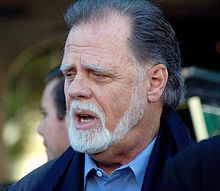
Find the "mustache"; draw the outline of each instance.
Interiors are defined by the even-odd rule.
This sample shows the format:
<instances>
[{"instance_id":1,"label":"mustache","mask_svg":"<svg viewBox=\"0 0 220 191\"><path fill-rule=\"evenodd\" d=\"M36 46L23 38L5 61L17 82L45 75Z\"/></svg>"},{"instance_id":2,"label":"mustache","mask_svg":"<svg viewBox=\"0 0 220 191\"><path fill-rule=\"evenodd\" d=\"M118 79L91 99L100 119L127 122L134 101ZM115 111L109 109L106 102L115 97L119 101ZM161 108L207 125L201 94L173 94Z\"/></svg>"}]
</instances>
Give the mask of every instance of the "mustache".
<instances>
[{"instance_id":1,"label":"mustache","mask_svg":"<svg viewBox=\"0 0 220 191\"><path fill-rule=\"evenodd\" d=\"M69 113L71 117L76 111L77 110L86 110L91 112L95 114L97 118L101 119L99 120L104 120L104 115L96 105L88 101L73 100L70 105L70 109Z\"/></svg>"}]
</instances>

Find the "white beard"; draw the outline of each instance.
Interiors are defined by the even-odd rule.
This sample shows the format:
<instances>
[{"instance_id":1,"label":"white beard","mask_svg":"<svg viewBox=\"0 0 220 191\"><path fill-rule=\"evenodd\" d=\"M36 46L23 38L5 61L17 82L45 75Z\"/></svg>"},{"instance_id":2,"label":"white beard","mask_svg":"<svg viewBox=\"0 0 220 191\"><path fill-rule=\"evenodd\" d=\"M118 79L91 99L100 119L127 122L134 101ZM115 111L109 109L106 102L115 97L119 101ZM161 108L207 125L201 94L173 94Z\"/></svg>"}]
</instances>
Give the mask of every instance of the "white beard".
<instances>
[{"instance_id":1,"label":"white beard","mask_svg":"<svg viewBox=\"0 0 220 191\"><path fill-rule=\"evenodd\" d=\"M145 109L145 102L146 104L145 97L143 91L144 80L145 72L140 67L136 67L136 70L133 85L131 92L131 100L130 105L127 111L126 110L116 126L115 130L111 133L106 126L105 118L101 111L93 104L89 102L85 101L77 101L73 100L71 104L70 109L68 113L68 125L70 144L74 150L84 153L93 154L101 152L107 149L112 145L116 143L122 139L127 135L131 128L133 128L143 117ZM76 130L74 121L73 120L73 115L76 109L80 109L89 111L93 112L100 121L102 127L95 127L91 129L85 130Z\"/></svg>"}]
</instances>

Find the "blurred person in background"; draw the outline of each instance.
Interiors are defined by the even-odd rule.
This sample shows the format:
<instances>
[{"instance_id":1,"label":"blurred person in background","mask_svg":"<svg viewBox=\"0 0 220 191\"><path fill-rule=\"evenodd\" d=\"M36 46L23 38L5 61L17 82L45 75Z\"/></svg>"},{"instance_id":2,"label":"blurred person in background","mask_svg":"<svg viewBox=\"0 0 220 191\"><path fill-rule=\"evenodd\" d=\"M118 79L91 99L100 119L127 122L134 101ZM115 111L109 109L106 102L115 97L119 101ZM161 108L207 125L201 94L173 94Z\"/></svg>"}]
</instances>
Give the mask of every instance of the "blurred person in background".
<instances>
[{"instance_id":1,"label":"blurred person in background","mask_svg":"<svg viewBox=\"0 0 220 191\"><path fill-rule=\"evenodd\" d=\"M51 70L48 74L45 79L45 84L46 84L41 101L40 110L43 116L43 118L37 130L39 134L43 137L45 148L46 146L46 151L48 159L49 160L59 157L66 149L69 146L68 131L66 119L66 111L64 89L64 77L58 65L57 67Z\"/></svg>"}]
</instances>

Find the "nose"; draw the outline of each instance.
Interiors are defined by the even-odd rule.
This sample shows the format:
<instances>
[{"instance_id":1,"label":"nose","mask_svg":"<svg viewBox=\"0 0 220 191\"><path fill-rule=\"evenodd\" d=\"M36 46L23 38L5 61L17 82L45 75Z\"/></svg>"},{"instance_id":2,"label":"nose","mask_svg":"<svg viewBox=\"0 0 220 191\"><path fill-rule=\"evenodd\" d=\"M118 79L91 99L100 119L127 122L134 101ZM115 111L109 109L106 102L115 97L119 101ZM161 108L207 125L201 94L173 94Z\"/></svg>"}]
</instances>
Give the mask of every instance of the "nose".
<instances>
[{"instance_id":1,"label":"nose","mask_svg":"<svg viewBox=\"0 0 220 191\"><path fill-rule=\"evenodd\" d=\"M67 88L67 92L69 96L73 99L78 99L78 100L83 98L84 99L90 99L92 96L92 91L89 87L88 80L84 78L77 76L75 78Z\"/></svg>"},{"instance_id":2,"label":"nose","mask_svg":"<svg viewBox=\"0 0 220 191\"><path fill-rule=\"evenodd\" d=\"M41 122L38 127L37 129L38 135L39 133L42 137L43 135L43 127L42 122Z\"/></svg>"}]
</instances>

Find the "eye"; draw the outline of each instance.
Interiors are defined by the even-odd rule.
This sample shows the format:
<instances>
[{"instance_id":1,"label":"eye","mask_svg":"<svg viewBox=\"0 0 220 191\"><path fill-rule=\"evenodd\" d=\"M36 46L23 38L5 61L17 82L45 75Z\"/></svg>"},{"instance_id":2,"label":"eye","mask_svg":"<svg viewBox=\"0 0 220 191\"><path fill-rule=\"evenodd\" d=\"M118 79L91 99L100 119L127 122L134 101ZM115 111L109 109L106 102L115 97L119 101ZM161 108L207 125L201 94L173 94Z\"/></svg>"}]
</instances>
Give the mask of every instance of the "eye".
<instances>
[{"instance_id":1,"label":"eye","mask_svg":"<svg viewBox=\"0 0 220 191\"><path fill-rule=\"evenodd\" d=\"M69 82L73 81L76 75L76 72L74 71L70 71L65 73L64 74L65 78L67 82Z\"/></svg>"},{"instance_id":2,"label":"eye","mask_svg":"<svg viewBox=\"0 0 220 191\"><path fill-rule=\"evenodd\" d=\"M92 72L90 75L92 78L97 79L101 79L106 77L106 76L100 73L96 72Z\"/></svg>"},{"instance_id":3,"label":"eye","mask_svg":"<svg viewBox=\"0 0 220 191\"><path fill-rule=\"evenodd\" d=\"M111 77L105 74L97 72L92 72L90 75L91 78L97 83L101 84L105 84L111 81Z\"/></svg>"},{"instance_id":4,"label":"eye","mask_svg":"<svg viewBox=\"0 0 220 191\"><path fill-rule=\"evenodd\" d=\"M93 72L93 74L92 72L93 76L98 77L99 78L104 77L106 76L102 74L97 72Z\"/></svg>"},{"instance_id":5,"label":"eye","mask_svg":"<svg viewBox=\"0 0 220 191\"><path fill-rule=\"evenodd\" d=\"M75 77L76 73L74 72L68 72L64 75L68 78L72 78Z\"/></svg>"}]
</instances>

